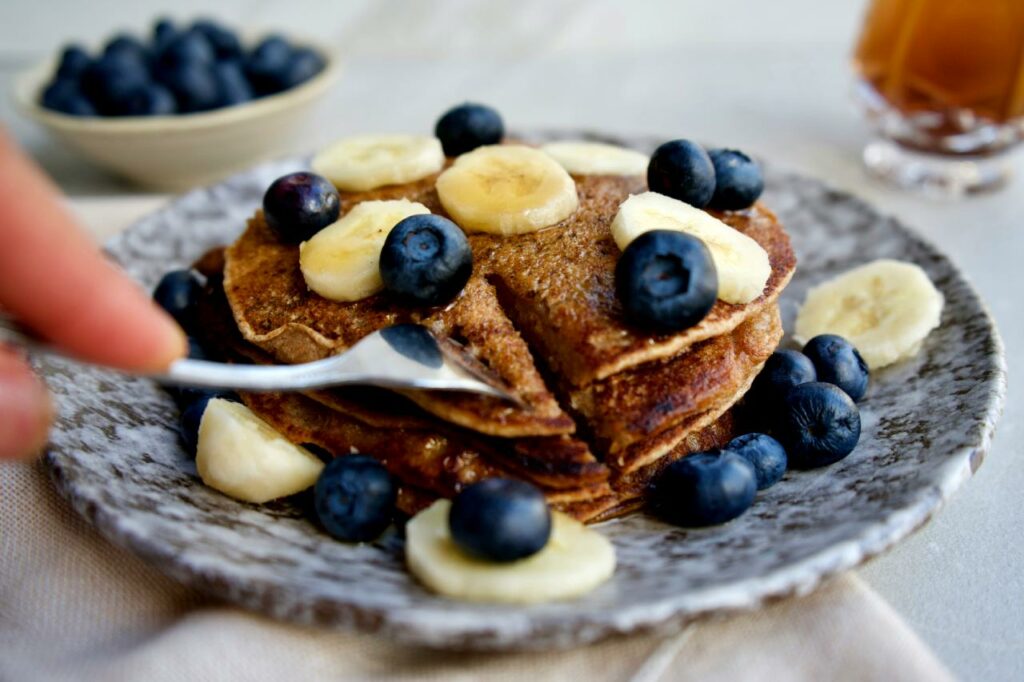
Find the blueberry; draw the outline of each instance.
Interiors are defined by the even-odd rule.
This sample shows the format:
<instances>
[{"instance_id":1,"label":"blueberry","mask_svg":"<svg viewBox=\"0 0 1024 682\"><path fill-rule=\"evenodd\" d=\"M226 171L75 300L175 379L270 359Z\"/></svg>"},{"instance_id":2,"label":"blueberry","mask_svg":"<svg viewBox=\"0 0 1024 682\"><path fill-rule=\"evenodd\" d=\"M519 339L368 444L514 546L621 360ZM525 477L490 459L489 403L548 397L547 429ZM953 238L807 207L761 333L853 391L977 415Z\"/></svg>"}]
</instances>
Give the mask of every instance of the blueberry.
<instances>
[{"instance_id":1,"label":"blueberry","mask_svg":"<svg viewBox=\"0 0 1024 682\"><path fill-rule=\"evenodd\" d=\"M202 288L202 284L194 272L190 270L177 270L166 273L155 288L153 295L155 302L173 317L185 331L190 331L195 325L196 307Z\"/></svg>"},{"instance_id":2,"label":"blueberry","mask_svg":"<svg viewBox=\"0 0 1024 682\"><path fill-rule=\"evenodd\" d=\"M188 359L205 360L210 360L210 357L203 346L195 337L189 336L188 339Z\"/></svg>"},{"instance_id":3,"label":"blueberry","mask_svg":"<svg viewBox=\"0 0 1024 682\"><path fill-rule=\"evenodd\" d=\"M126 94L122 100L117 104L116 115L133 116L171 115L177 112L177 105L175 97L169 89L157 83L148 83L138 87Z\"/></svg>"},{"instance_id":4,"label":"blueberry","mask_svg":"<svg viewBox=\"0 0 1024 682\"><path fill-rule=\"evenodd\" d=\"M757 479L754 467L745 459L733 453L706 452L691 454L670 464L656 480L651 492L651 501L655 512L669 522L685 527L700 527L721 524L738 517L752 505L757 489Z\"/></svg>"},{"instance_id":5,"label":"blueberry","mask_svg":"<svg viewBox=\"0 0 1024 682\"><path fill-rule=\"evenodd\" d=\"M309 48L298 48L293 51L287 66L280 72L280 85L282 89L292 88L311 79L324 68L325 63L323 57L315 51Z\"/></svg>"},{"instance_id":6,"label":"blueberry","mask_svg":"<svg viewBox=\"0 0 1024 682\"><path fill-rule=\"evenodd\" d=\"M167 86L174 95L177 102L179 111L183 113L192 113L210 110L216 108L221 102L221 90L211 65L198 63L169 67L164 67L158 72L158 76L162 83Z\"/></svg>"},{"instance_id":7,"label":"blueberry","mask_svg":"<svg viewBox=\"0 0 1024 682\"><path fill-rule=\"evenodd\" d=\"M219 399L235 402L240 402L236 394L229 392L211 389L191 388L184 388L172 392L181 410L179 421L179 436L188 453L195 456L199 430L202 418L210 400Z\"/></svg>"},{"instance_id":8,"label":"blueberry","mask_svg":"<svg viewBox=\"0 0 1024 682\"><path fill-rule=\"evenodd\" d=\"M642 234L630 243L620 257L615 270L616 285L620 301L627 315L638 324L659 331L675 331L687 328L702 320L715 303L718 289L717 273L710 253L702 241L686 233L664 230L654 230Z\"/></svg>"},{"instance_id":9,"label":"blueberry","mask_svg":"<svg viewBox=\"0 0 1024 682\"><path fill-rule=\"evenodd\" d=\"M321 176L308 172L297 172L280 177L272 183L265 193L263 199L264 215L268 225L282 241L299 242L309 239L319 231L337 220L340 212L340 199L337 191L331 182Z\"/></svg>"},{"instance_id":10,"label":"blueberry","mask_svg":"<svg viewBox=\"0 0 1024 682\"><path fill-rule=\"evenodd\" d=\"M771 355L756 378L751 390L751 394L757 402L765 404L780 402L782 397L789 388L801 384L818 380L815 368L810 359L798 351L792 350L778 350Z\"/></svg>"},{"instance_id":11,"label":"blueberry","mask_svg":"<svg viewBox=\"0 0 1024 682\"><path fill-rule=\"evenodd\" d=\"M866 363L853 345L841 336L825 334L812 338L804 347L803 352L813 364L817 372L818 380L836 385L848 394L854 402L860 401L866 394L869 382L869 371Z\"/></svg>"},{"instance_id":12,"label":"blueberry","mask_svg":"<svg viewBox=\"0 0 1024 682\"><path fill-rule=\"evenodd\" d=\"M159 72L175 71L185 67L201 66L210 68L215 60L215 52L209 41L204 34L198 31L190 30L175 34L163 45L157 57L156 67Z\"/></svg>"},{"instance_id":13,"label":"blueberry","mask_svg":"<svg viewBox=\"0 0 1024 682\"><path fill-rule=\"evenodd\" d=\"M543 493L531 484L511 479L493 478L468 486L454 498L449 514L449 525L453 541L468 554L485 560L497 562L511 562L531 556L544 548L550 538L552 522L550 511Z\"/></svg>"},{"instance_id":14,"label":"blueberry","mask_svg":"<svg viewBox=\"0 0 1024 682\"><path fill-rule=\"evenodd\" d=\"M56 75L56 80L78 80L92 62L87 52L81 47L77 45L69 45L62 51Z\"/></svg>"},{"instance_id":15,"label":"blueberry","mask_svg":"<svg viewBox=\"0 0 1024 682\"><path fill-rule=\"evenodd\" d=\"M426 305L439 305L452 299L466 284L472 271L473 256L468 240L462 230L450 220L433 214L411 216L400 221L387 236L379 260L380 273L387 290L410 302Z\"/></svg>"},{"instance_id":16,"label":"blueberry","mask_svg":"<svg viewBox=\"0 0 1024 682\"><path fill-rule=\"evenodd\" d=\"M500 143L504 135L504 126L501 116L495 109L481 104L465 103L449 110L436 122L435 135L441 142L446 156L456 156L470 151L480 146Z\"/></svg>"},{"instance_id":17,"label":"blueberry","mask_svg":"<svg viewBox=\"0 0 1024 682\"><path fill-rule=\"evenodd\" d=\"M727 149L716 149L708 152L715 170L715 190L708 207L719 210L740 210L752 206L760 196L764 188L763 176L759 164L740 151Z\"/></svg>"},{"instance_id":18,"label":"blueberry","mask_svg":"<svg viewBox=\"0 0 1024 682\"><path fill-rule=\"evenodd\" d=\"M698 208L704 208L712 198L715 190L715 170L709 155L702 147L693 142L683 139L665 142L656 149L649 162L647 173L648 187L653 191L679 200Z\"/></svg>"},{"instance_id":19,"label":"blueberry","mask_svg":"<svg viewBox=\"0 0 1024 682\"><path fill-rule=\"evenodd\" d=\"M150 59L150 53L146 46L139 40L133 36L126 34L119 34L110 40L106 45L103 52L104 55L116 55L120 57L138 60L140 63L147 64Z\"/></svg>"},{"instance_id":20,"label":"blueberry","mask_svg":"<svg viewBox=\"0 0 1024 682\"><path fill-rule=\"evenodd\" d=\"M216 81L219 92L219 101L218 106L229 106L246 102L252 100L254 95L250 84L246 77L242 68L237 61L222 61L213 66L213 75Z\"/></svg>"},{"instance_id":21,"label":"blueberry","mask_svg":"<svg viewBox=\"0 0 1024 682\"><path fill-rule=\"evenodd\" d=\"M732 439L723 450L740 456L746 460L753 466L757 481L757 489L761 490L770 487L782 479L787 467L787 458L786 451L779 442L770 436L762 433L751 433Z\"/></svg>"},{"instance_id":22,"label":"blueberry","mask_svg":"<svg viewBox=\"0 0 1024 682\"><path fill-rule=\"evenodd\" d=\"M273 35L265 38L255 47L245 61L245 71L257 96L261 96L276 93L283 89L284 73L291 63L292 47L280 36Z\"/></svg>"},{"instance_id":23,"label":"blueberry","mask_svg":"<svg viewBox=\"0 0 1024 682\"><path fill-rule=\"evenodd\" d=\"M200 393L182 409L179 422L179 435L188 453L195 457L198 440L198 432L204 412L210 400L221 397L217 392L208 391Z\"/></svg>"},{"instance_id":24,"label":"blueberry","mask_svg":"<svg viewBox=\"0 0 1024 682\"><path fill-rule=\"evenodd\" d=\"M160 52L178 32L173 22L169 18L163 17L154 22L152 40L155 51Z\"/></svg>"},{"instance_id":25,"label":"blueberry","mask_svg":"<svg viewBox=\"0 0 1024 682\"><path fill-rule=\"evenodd\" d=\"M50 83L44 90L41 99L42 106L49 109L76 116L95 116L97 113L95 108L89 100L81 91L75 82L68 80L58 80Z\"/></svg>"},{"instance_id":26,"label":"blueberry","mask_svg":"<svg viewBox=\"0 0 1024 682\"><path fill-rule=\"evenodd\" d=\"M151 80L147 66L131 53L115 52L105 54L91 64L82 75L81 86L83 92L102 114L116 114L129 95L140 87L148 84Z\"/></svg>"},{"instance_id":27,"label":"blueberry","mask_svg":"<svg viewBox=\"0 0 1024 682\"><path fill-rule=\"evenodd\" d=\"M242 48L239 38L234 32L215 21L208 19L199 19L193 23L192 30L204 35L213 49L216 60L232 60L242 58Z\"/></svg>"},{"instance_id":28,"label":"blueberry","mask_svg":"<svg viewBox=\"0 0 1024 682\"><path fill-rule=\"evenodd\" d=\"M859 411L851 398L843 391L834 385L821 382L810 382L793 387L786 393L784 409L780 412L775 425L775 435L785 448L791 467L802 469L821 467L843 459L854 449L859 439L861 426Z\"/></svg>"},{"instance_id":29,"label":"blueberry","mask_svg":"<svg viewBox=\"0 0 1024 682\"><path fill-rule=\"evenodd\" d=\"M314 487L316 513L324 529L334 538L348 542L363 542L372 540L379 536L390 523L393 517L397 493L396 484L383 465L371 457L363 455L348 455L333 459L324 467Z\"/></svg>"}]
</instances>

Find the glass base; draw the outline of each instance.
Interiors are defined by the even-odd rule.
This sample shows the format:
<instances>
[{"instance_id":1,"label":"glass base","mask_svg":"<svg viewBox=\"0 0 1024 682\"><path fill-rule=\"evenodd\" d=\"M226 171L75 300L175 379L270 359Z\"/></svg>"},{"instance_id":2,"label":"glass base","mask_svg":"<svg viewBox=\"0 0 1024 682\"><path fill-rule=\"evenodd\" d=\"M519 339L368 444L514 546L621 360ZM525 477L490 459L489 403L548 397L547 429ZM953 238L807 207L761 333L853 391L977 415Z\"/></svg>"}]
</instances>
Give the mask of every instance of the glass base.
<instances>
[{"instance_id":1,"label":"glass base","mask_svg":"<svg viewBox=\"0 0 1024 682\"><path fill-rule=\"evenodd\" d=\"M900 188L917 191L931 196L954 197L991 191L999 188L1006 184L1012 174L1008 154L982 157L958 157L928 154L910 150L886 139L877 139L866 146L863 153L863 160L868 170L874 175Z\"/></svg>"}]
</instances>

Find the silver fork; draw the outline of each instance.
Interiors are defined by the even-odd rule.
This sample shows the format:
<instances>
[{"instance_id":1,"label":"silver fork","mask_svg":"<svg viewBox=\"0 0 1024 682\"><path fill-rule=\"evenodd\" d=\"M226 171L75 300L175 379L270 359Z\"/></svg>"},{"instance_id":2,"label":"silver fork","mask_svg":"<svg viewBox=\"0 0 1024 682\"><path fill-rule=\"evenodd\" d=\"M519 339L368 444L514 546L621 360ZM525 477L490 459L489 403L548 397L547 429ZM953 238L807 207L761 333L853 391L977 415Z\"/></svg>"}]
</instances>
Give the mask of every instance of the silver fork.
<instances>
[{"instance_id":1,"label":"silver fork","mask_svg":"<svg viewBox=\"0 0 1024 682\"><path fill-rule=\"evenodd\" d=\"M498 380L475 368L442 343L424 326L413 324L401 324L379 330L366 336L341 354L313 362L289 365L257 365L229 364L193 359L180 359L172 363L166 372L144 375L162 384L253 391L285 391L306 390L346 385L369 385L392 389L410 389L465 392L487 395L518 403L518 399L509 393ZM60 351L42 342L34 334L0 313L0 342L47 354L63 355Z\"/></svg>"}]
</instances>

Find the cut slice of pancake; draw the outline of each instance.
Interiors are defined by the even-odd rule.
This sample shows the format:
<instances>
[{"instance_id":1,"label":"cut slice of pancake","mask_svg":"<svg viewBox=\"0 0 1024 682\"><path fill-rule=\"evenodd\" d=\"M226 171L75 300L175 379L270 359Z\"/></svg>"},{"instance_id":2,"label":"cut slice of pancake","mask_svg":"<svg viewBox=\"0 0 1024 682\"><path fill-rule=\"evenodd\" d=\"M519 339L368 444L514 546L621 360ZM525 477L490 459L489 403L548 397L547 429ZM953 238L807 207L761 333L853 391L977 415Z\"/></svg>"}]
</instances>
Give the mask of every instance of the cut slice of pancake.
<instances>
[{"instance_id":1,"label":"cut slice of pancake","mask_svg":"<svg viewBox=\"0 0 1024 682\"><path fill-rule=\"evenodd\" d=\"M778 306L772 304L746 320L731 333L718 336L695 345L686 352L669 359L644 364L569 392L570 404L587 425L594 438L595 447L611 467L622 468L639 466L669 449L678 438L675 427L698 415L709 411L721 413L723 405L729 406L745 392L751 380L775 349L782 337L782 326Z\"/></svg>"},{"instance_id":2,"label":"cut slice of pancake","mask_svg":"<svg viewBox=\"0 0 1024 682\"><path fill-rule=\"evenodd\" d=\"M298 246L278 242L260 214L253 218L246 233L226 251L225 286L237 325L246 340L267 352L279 362L296 363L317 360L342 351L366 335L384 327L403 322L422 322L440 336L461 343L470 353L503 380L528 408L523 410L498 399L450 393L408 391L406 395L427 410L448 421L488 434L507 437L572 433L575 423L563 412L536 369L528 347L502 311L491 284L481 277L473 277L453 304L425 315L414 309L395 304L380 294L354 303L336 303L308 290L298 266Z\"/></svg>"},{"instance_id":3,"label":"cut slice of pancake","mask_svg":"<svg viewBox=\"0 0 1024 682\"><path fill-rule=\"evenodd\" d=\"M625 321L614 291L614 266L619 254L608 228L622 199L645 189L641 178L577 177L581 207L571 218L545 231L512 237L473 235L474 272L464 291L444 309L414 310L395 303L382 293L350 304L329 301L308 290L298 268L298 247L278 242L257 213L241 238L226 251L225 288L238 327L245 339L284 363L304 362L340 352L371 331L396 323L416 320L430 327L434 332L462 343L473 356L493 370L527 406L523 410L490 398L465 395L415 392L405 393L422 408L444 420L489 435L512 438L573 433L574 424L545 383L542 371L557 377L568 388L581 388L641 364L676 357L698 342L731 333L748 318L770 306L793 273L795 261L789 241L775 217L761 206L721 216L725 221L757 240L767 250L773 270L764 294L744 307L717 302L703 322L677 334L651 335ZM442 213L431 177L419 182L360 193L342 193L343 211L362 200L405 197ZM696 403L709 401L709 396L692 396Z\"/></svg>"},{"instance_id":4,"label":"cut slice of pancake","mask_svg":"<svg viewBox=\"0 0 1024 682\"><path fill-rule=\"evenodd\" d=\"M614 270L620 254L609 228L623 199L646 189L637 178L596 176L577 179L580 207L574 215L559 226L523 237L507 238L485 236L472 240L476 269L489 272L488 277L497 288L502 305L516 327L553 374L577 388L648 362L674 357L700 341L730 333L745 320L773 303L791 278L796 261L787 235L774 215L760 203L745 211L715 214L726 223L757 241L767 252L772 271L762 296L742 306L718 301L699 324L673 334L653 334L626 321L616 293Z\"/></svg>"},{"instance_id":5,"label":"cut slice of pancake","mask_svg":"<svg viewBox=\"0 0 1024 682\"><path fill-rule=\"evenodd\" d=\"M669 464L691 453L713 450L722 447L738 434L735 418L731 409L726 411L712 421L707 421L710 414L703 415L694 422L708 422L702 428L691 430L670 450L652 462L627 473L614 473L611 482L616 501L615 505L605 509L590 520L601 521L620 516L639 509L645 504L647 491L651 483Z\"/></svg>"}]
</instances>

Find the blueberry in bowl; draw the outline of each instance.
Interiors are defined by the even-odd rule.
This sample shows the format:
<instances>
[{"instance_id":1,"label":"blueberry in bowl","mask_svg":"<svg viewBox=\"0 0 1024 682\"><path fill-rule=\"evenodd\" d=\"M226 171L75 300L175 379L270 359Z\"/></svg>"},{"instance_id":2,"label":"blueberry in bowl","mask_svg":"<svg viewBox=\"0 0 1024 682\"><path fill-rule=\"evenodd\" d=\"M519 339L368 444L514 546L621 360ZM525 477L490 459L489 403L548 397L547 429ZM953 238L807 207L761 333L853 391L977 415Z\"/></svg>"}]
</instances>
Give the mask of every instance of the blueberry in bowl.
<instances>
[{"instance_id":1,"label":"blueberry in bowl","mask_svg":"<svg viewBox=\"0 0 1024 682\"><path fill-rule=\"evenodd\" d=\"M133 38L121 36L107 49L69 45L62 53L19 74L14 81L15 103L25 114L99 166L136 183L158 191L179 191L214 182L240 169L292 151L305 129L306 117L339 76L338 61L331 48L286 35L288 59L281 65L279 83L270 90L257 91L245 66L261 39L233 33L238 49L224 26L211 26L205 19L191 25L162 19L150 30Z\"/></svg>"}]
</instances>

